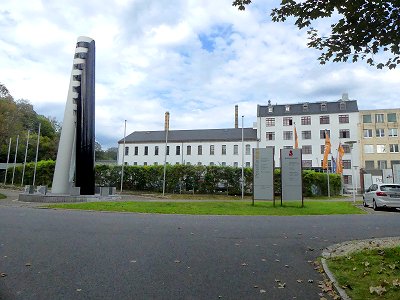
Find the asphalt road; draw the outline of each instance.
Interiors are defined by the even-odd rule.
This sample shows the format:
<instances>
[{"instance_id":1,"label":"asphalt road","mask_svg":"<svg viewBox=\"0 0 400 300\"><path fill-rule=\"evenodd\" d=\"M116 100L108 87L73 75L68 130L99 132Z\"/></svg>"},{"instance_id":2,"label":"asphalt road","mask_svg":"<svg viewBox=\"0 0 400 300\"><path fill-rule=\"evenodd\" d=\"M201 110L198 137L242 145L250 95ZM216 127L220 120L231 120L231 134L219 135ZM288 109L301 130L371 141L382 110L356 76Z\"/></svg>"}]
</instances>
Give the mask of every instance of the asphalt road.
<instances>
[{"instance_id":1,"label":"asphalt road","mask_svg":"<svg viewBox=\"0 0 400 300\"><path fill-rule=\"evenodd\" d=\"M318 283L322 278L309 261L315 260L321 253L323 248L335 243L350 240L399 235L400 213L385 213L365 215L286 217L200 216L135 214L53 210L0 205L0 272L8 275L0 278L0 299L320 299ZM285 283L285 288L279 288L279 283Z\"/></svg>"}]
</instances>

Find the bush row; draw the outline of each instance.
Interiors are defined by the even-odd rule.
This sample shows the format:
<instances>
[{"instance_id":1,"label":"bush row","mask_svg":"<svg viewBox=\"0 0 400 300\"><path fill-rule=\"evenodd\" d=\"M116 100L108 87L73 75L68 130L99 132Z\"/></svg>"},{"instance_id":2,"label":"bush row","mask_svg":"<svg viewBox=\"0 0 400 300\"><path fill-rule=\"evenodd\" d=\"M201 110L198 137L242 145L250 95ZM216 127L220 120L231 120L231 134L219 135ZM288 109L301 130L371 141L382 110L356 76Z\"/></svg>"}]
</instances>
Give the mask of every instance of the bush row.
<instances>
[{"instance_id":1,"label":"bush row","mask_svg":"<svg viewBox=\"0 0 400 300\"><path fill-rule=\"evenodd\" d=\"M224 192L228 194L235 195L241 194L241 184L242 172L241 168L217 166L166 165L166 182L165 191L168 193L180 193L184 192L199 193L211 193ZM163 186L163 166L124 166L123 190L158 192L162 192ZM303 170L303 188L304 196L319 195L327 195L327 178L326 174L308 170ZM95 174L96 185L103 186L113 186L120 187L121 181L121 166L96 165ZM38 162L36 176L35 184L51 186L55 164L53 160ZM341 186L341 179L339 175L334 174L330 174L330 191L331 195L339 195ZM244 168L244 189L247 195L252 192L253 177L251 168ZM27 163L25 169L24 184L32 184L33 180L34 163ZM279 194L281 190L280 177L280 169L275 169L274 184L275 193ZM21 183L23 169L22 165L15 168L14 180L14 184L17 185ZM13 168L9 168L7 175L7 183L11 184L12 178Z\"/></svg>"}]
</instances>

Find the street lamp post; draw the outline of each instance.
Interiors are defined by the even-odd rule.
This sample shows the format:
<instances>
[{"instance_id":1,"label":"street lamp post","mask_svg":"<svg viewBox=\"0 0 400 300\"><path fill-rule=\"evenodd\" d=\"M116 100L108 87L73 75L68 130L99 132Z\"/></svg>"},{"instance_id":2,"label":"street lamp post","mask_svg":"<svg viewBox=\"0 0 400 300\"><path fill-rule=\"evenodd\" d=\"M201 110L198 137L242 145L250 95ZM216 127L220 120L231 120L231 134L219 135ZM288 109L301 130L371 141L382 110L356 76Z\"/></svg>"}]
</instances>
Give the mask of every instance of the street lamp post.
<instances>
[{"instance_id":1,"label":"street lamp post","mask_svg":"<svg viewBox=\"0 0 400 300\"><path fill-rule=\"evenodd\" d=\"M126 136L126 124L127 120L125 120L124 123L124 137L123 142L122 157L122 161L121 176L121 180L120 191L122 194L123 187L124 173L125 155Z\"/></svg>"},{"instance_id":2,"label":"street lamp post","mask_svg":"<svg viewBox=\"0 0 400 300\"><path fill-rule=\"evenodd\" d=\"M241 197L243 201L244 195L244 124L244 117L242 114L242 130L241 134L242 140L242 160L241 177L241 190L242 194Z\"/></svg>"},{"instance_id":3,"label":"street lamp post","mask_svg":"<svg viewBox=\"0 0 400 300\"><path fill-rule=\"evenodd\" d=\"M352 177L353 201L354 203L356 200L356 179L355 170L357 166L354 165L354 156L353 154L354 144L358 143L355 141L346 141L345 144L349 145L350 149L352 170Z\"/></svg>"}]
</instances>

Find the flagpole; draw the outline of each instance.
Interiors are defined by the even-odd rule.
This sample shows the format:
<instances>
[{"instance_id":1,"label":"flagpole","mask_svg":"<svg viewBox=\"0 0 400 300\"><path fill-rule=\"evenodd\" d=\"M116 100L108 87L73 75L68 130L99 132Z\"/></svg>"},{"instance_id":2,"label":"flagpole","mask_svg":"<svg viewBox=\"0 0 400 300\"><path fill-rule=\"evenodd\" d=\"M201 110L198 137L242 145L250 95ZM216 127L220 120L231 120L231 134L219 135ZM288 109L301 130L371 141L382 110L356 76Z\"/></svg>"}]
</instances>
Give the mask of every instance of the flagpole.
<instances>
[{"instance_id":1,"label":"flagpole","mask_svg":"<svg viewBox=\"0 0 400 300\"><path fill-rule=\"evenodd\" d=\"M11 185L13 185L14 181L15 172L16 166L17 155L18 151L18 147L19 135L17 135L16 144L16 148L15 152L14 161L13 169L12 178Z\"/></svg>"},{"instance_id":2,"label":"flagpole","mask_svg":"<svg viewBox=\"0 0 400 300\"><path fill-rule=\"evenodd\" d=\"M6 185L7 174L9 161L11 146L12 138L10 138L9 143L7 158L6 166L5 175L4 181L4 185Z\"/></svg>"},{"instance_id":3,"label":"flagpole","mask_svg":"<svg viewBox=\"0 0 400 300\"><path fill-rule=\"evenodd\" d=\"M27 137L25 153L23 169L21 182L21 186L23 186L24 180L25 171L27 156L28 148L29 144L29 140L30 130L28 130L27 133Z\"/></svg>"}]
</instances>

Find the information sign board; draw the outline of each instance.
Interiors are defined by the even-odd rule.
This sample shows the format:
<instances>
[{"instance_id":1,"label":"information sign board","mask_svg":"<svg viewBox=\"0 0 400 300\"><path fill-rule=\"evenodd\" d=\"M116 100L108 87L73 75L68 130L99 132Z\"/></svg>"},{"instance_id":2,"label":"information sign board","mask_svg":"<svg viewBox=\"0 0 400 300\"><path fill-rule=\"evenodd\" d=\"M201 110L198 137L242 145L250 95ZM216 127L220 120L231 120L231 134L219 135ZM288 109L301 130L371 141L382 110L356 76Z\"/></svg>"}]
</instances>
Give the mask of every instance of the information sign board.
<instances>
[{"instance_id":1,"label":"information sign board","mask_svg":"<svg viewBox=\"0 0 400 300\"><path fill-rule=\"evenodd\" d=\"M274 200L274 152L273 148L254 148L253 151L253 200Z\"/></svg>"},{"instance_id":2,"label":"information sign board","mask_svg":"<svg viewBox=\"0 0 400 300\"><path fill-rule=\"evenodd\" d=\"M303 193L302 182L302 156L301 149L281 149L280 157L281 161L281 197L282 201L287 200L303 200L302 191Z\"/></svg>"}]
</instances>

